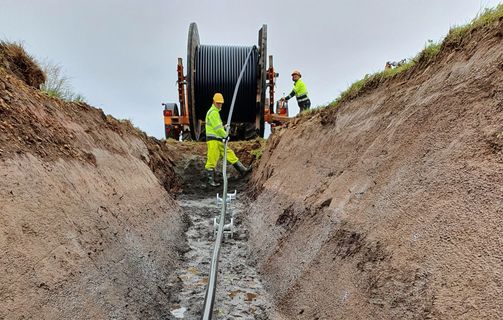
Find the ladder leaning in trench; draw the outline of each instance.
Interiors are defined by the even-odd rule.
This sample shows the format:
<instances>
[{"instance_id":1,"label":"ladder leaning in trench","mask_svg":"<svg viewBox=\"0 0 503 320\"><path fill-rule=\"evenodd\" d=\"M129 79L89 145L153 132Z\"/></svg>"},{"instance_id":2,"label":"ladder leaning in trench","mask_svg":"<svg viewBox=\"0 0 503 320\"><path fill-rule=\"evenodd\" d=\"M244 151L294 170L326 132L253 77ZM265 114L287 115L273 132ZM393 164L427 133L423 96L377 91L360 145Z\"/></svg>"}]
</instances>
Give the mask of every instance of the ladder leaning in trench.
<instances>
[{"instance_id":1,"label":"ladder leaning in trench","mask_svg":"<svg viewBox=\"0 0 503 320\"><path fill-rule=\"evenodd\" d=\"M223 179L223 185L222 206L218 224L218 230L215 241L210 268L208 284L206 290L203 313L201 319L206 320L212 319L213 308L215 297L219 255L222 241L225 224L224 224L227 209L228 201L232 196L227 193L228 184L227 177L227 152L228 138L224 140L224 146L223 167L222 171ZM230 109L227 122L228 125L231 123L235 102L240 83L253 49L248 53L238 78L234 91ZM227 137L229 137L229 133L230 127L227 125L226 129ZM231 228L233 227L231 222Z\"/></svg>"}]
</instances>

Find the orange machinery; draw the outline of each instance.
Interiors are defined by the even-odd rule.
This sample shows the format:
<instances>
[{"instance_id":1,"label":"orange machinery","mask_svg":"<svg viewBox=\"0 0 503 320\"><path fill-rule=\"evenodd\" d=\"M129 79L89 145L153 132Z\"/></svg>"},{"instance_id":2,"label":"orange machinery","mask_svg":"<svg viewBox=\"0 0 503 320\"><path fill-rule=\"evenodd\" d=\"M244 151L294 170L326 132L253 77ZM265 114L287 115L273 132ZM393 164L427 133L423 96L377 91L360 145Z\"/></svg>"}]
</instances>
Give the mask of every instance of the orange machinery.
<instances>
[{"instance_id":1,"label":"orange machinery","mask_svg":"<svg viewBox=\"0 0 503 320\"><path fill-rule=\"evenodd\" d=\"M163 103L164 109L164 116L165 132L166 138L180 139L185 140L191 139L198 140L204 140L204 114L196 115L197 110L194 99L195 88L194 83L194 65L195 53L199 45L199 37L196 24L192 23L189 29L188 48L188 70L192 70L192 73L184 75L184 68L182 58L178 58L177 72L178 97L180 109L176 103ZM274 111L274 95L276 80L280 75L274 71L273 62L273 57L268 55L268 63L269 67L266 70L267 42L267 26L264 24L259 33L259 53L257 85L257 95L255 115L256 119L251 125L256 133L252 135L235 135L233 139L249 139L257 136L263 136L264 132L264 123L269 123L272 129L277 126L291 119L288 116L288 104L284 101L278 101ZM268 91L270 97L265 97Z\"/></svg>"},{"instance_id":2,"label":"orange machinery","mask_svg":"<svg viewBox=\"0 0 503 320\"><path fill-rule=\"evenodd\" d=\"M176 103L161 103L164 107L164 116L165 132L166 138L189 140L191 139L190 131L189 114L187 102L186 79L184 75L183 64L182 58L178 58L177 73L178 94L180 106L180 111ZM271 132L276 126L281 125L291 119L288 113L288 102L280 100L276 101L276 110L274 110L274 99L276 79L280 74L276 73L272 64L272 58L270 55L269 60L270 67L267 70L267 85L270 97L266 100L267 108L264 108L264 122L271 124Z\"/></svg>"},{"instance_id":3,"label":"orange machinery","mask_svg":"<svg viewBox=\"0 0 503 320\"><path fill-rule=\"evenodd\" d=\"M166 138L172 138L178 140L182 134L182 140L186 140L190 137L189 114L187 105L186 86L186 81L183 70L183 63L182 58L178 58L177 73L178 95L181 108L181 115L176 103L161 103L164 107L163 115L164 113L165 134Z\"/></svg>"}]
</instances>

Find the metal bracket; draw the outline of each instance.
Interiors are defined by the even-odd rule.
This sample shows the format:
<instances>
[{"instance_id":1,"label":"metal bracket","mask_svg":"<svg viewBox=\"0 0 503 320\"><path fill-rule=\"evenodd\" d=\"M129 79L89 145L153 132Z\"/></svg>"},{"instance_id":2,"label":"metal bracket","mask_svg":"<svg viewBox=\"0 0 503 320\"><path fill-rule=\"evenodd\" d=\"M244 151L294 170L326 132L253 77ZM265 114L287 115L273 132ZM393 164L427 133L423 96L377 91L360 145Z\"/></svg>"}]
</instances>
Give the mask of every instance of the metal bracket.
<instances>
[{"instance_id":1,"label":"metal bracket","mask_svg":"<svg viewBox=\"0 0 503 320\"><path fill-rule=\"evenodd\" d=\"M234 230L234 215L235 213L233 209L231 204L232 200L235 200L237 195L237 190L235 190L234 193L228 193L227 196L227 212L230 213L230 221L228 224L224 224L224 228L223 229L224 235L229 235L230 238L233 238ZM219 223L219 216L216 216L213 221L214 232L213 234L215 238L216 236L218 231ZM219 193L217 193L216 198L216 202L217 206L219 206L223 204L223 198L219 196Z\"/></svg>"}]
</instances>

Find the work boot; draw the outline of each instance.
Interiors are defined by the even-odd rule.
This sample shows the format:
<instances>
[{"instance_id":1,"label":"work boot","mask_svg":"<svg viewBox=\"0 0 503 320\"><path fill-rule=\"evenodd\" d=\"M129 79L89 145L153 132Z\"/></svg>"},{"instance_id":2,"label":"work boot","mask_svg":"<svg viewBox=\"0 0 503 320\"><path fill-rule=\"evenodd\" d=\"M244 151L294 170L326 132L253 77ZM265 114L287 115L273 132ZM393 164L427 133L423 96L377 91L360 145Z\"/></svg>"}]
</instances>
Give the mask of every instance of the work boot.
<instances>
[{"instance_id":1,"label":"work boot","mask_svg":"<svg viewBox=\"0 0 503 320\"><path fill-rule=\"evenodd\" d=\"M207 169L206 171L208 180L208 184L213 187L217 187L221 185L219 183L215 181L215 170L213 169Z\"/></svg>"},{"instance_id":2,"label":"work boot","mask_svg":"<svg viewBox=\"0 0 503 320\"><path fill-rule=\"evenodd\" d=\"M247 173L251 172L252 168L251 167L247 167L243 165L240 161L237 162L233 164L233 165L235 169L239 172L241 176L245 176Z\"/></svg>"}]
</instances>

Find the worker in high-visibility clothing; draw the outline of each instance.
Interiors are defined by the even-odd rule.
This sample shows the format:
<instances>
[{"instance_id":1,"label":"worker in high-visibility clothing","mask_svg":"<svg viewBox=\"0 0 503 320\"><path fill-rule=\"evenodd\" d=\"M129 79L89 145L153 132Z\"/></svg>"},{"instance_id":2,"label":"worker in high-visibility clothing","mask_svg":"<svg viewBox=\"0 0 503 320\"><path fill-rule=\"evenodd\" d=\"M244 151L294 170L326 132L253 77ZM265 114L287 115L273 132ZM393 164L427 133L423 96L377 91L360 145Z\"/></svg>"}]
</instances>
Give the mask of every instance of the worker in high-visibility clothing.
<instances>
[{"instance_id":1,"label":"worker in high-visibility clothing","mask_svg":"<svg viewBox=\"0 0 503 320\"><path fill-rule=\"evenodd\" d=\"M221 185L215 181L215 169L219 159L224 153L224 145L222 140L226 141L228 138L227 133L224 127L219 113L224 102L223 94L219 93L215 93L213 99L213 104L208 111L206 115L205 122L207 149L207 159L205 167L208 179L208 184L215 187ZM227 148L227 161L233 165L242 177L251 171L251 167L245 167L239 160L233 151L229 148Z\"/></svg>"},{"instance_id":2,"label":"worker in high-visibility clothing","mask_svg":"<svg viewBox=\"0 0 503 320\"><path fill-rule=\"evenodd\" d=\"M310 100L308 97L308 93L307 88L305 84L301 78L301 74L299 70L294 70L291 75L294 83L294 87L291 92L287 97L280 99L289 101L288 100L294 96L296 97L299 108L301 112L310 108L311 104Z\"/></svg>"}]
</instances>

